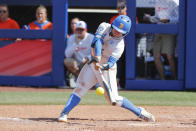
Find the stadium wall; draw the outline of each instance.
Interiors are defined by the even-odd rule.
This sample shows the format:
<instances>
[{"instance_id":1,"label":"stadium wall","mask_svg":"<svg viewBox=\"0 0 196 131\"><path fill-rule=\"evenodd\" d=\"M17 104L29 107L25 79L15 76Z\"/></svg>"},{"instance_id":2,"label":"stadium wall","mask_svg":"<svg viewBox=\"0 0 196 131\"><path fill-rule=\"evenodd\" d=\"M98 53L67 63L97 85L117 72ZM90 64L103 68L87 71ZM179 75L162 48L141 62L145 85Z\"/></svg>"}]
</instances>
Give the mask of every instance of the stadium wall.
<instances>
[{"instance_id":1,"label":"stadium wall","mask_svg":"<svg viewBox=\"0 0 196 131\"><path fill-rule=\"evenodd\" d=\"M185 87L188 89L196 89L196 59L195 61L196 55L196 43L195 45L196 37L196 18L194 12L196 4L196 1L194 0L188 0L187 3L187 8L186 15L187 13L186 20L186 53L185 76Z\"/></svg>"}]
</instances>

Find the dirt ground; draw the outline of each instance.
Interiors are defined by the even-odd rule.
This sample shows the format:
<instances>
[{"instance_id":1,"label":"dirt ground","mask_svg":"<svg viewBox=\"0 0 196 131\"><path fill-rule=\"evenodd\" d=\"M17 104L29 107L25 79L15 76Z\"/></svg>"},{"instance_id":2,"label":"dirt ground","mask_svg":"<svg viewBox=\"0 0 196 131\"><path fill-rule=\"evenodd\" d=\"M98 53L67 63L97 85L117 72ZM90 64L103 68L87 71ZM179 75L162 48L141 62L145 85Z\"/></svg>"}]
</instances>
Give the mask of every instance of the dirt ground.
<instances>
[{"instance_id":1,"label":"dirt ground","mask_svg":"<svg viewBox=\"0 0 196 131\"><path fill-rule=\"evenodd\" d=\"M68 123L63 123L57 122L57 118L62 109L63 109L64 105L0 105L0 130L3 131L50 131L145 131L196 131L196 107L184 107L162 106L144 106L147 110L151 112L156 118L157 122L145 122L139 119L134 115L128 111L119 107L115 107L107 105L80 105L73 109L68 118ZM60 91L65 91L65 89L50 89L18 88L7 88L3 87L3 90L0 86L0 91L25 91L23 90L32 91L51 91L55 90Z\"/></svg>"}]
</instances>

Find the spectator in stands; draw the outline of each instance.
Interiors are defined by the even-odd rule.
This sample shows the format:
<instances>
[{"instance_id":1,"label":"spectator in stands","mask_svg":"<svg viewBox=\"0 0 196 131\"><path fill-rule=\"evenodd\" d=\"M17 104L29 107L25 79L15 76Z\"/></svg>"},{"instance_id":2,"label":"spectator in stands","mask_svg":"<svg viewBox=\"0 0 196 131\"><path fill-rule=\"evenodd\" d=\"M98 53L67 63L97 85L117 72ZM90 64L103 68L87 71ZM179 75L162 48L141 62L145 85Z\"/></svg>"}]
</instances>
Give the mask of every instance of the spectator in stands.
<instances>
[{"instance_id":1,"label":"spectator in stands","mask_svg":"<svg viewBox=\"0 0 196 131\"><path fill-rule=\"evenodd\" d=\"M118 14L114 16L110 19L110 24L112 24L113 20L120 15L127 15L127 11L126 0L118 0L117 2L117 6Z\"/></svg>"},{"instance_id":2,"label":"spectator in stands","mask_svg":"<svg viewBox=\"0 0 196 131\"><path fill-rule=\"evenodd\" d=\"M36 20L30 23L29 25L23 27L26 29L42 30L48 29L52 29L52 22L48 21L47 12L47 10L45 6L41 5L38 7L37 6L36 13Z\"/></svg>"},{"instance_id":3,"label":"spectator in stands","mask_svg":"<svg viewBox=\"0 0 196 131\"><path fill-rule=\"evenodd\" d=\"M91 43L94 37L95 36L87 32L87 26L86 22L82 21L80 21L76 23L76 25L75 34L72 34L67 40L67 46L65 51L65 55L64 64L68 71L72 73L76 77L77 77L80 71L83 66L88 60L91 55L91 51L90 49Z\"/></svg>"},{"instance_id":4,"label":"spectator in stands","mask_svg":"<svg viewBox=\"0 0 196 131\"><path fill-rule=\"evenodd\" d=\"M20 29L20 27L18 23L14 20L9 17L9 13L8 6L5 4L0 4L0 29ZM6 39L1 38L0 39L1 40L9 40L11 39L5 38ZM19 40L18 38L17 40Z\"/></svg>"},{"instance_id":5,"label":"spectator in stands","mask_svg":"<svg viewBox=\"0 0 196 131\"><path fill-rule=\"evenodd\" d=\"M117 63L118 66L116 67L118 67L117 72L117 83L119 88L125 88L125 54L126 50L125 50L122 55L118 62ZM112 24L113 20L120 15L127 15L127 11L126 0L118 0L117 2L117 6L118 14L114 16L110 19L110 24Z\"/></svg>"},{"instance_id":6,"label":"spectator in stands","mask_svg":"<svg viewBox=\"0 0 196 131\"><path fill-rule=\"evenodd\" d=\"M161 59L161 55L166 55L168 61L170 66L171 71L173 75L174 79L177 79L177 75L175 62L174 58L176 42L176 35L168 34L155 34L153 49L153 51L155 62L156 67L160 75L161 80L165 80L165 71L164 66ZM156 15L152 16L148 14L145 14L144 18L148 20L152 23L161 24L166 24L171 23L176 24L178 21L178 6L175 0L156 0L155 3L155 14Z\"/></svg>"},{"instance_id":7,"label":"spectator in stands","mask_svg":"<svg viewBox=\"0 0 196 131\"><path fill-rule=\"evenodd\" d=\"M77 17L75 17L71 19L71 21L70 25L71 31L69 35L68 34L68 38L69 36L76 33L76 23L80 21L81 20Z\"/></svg>"}]
</instances>

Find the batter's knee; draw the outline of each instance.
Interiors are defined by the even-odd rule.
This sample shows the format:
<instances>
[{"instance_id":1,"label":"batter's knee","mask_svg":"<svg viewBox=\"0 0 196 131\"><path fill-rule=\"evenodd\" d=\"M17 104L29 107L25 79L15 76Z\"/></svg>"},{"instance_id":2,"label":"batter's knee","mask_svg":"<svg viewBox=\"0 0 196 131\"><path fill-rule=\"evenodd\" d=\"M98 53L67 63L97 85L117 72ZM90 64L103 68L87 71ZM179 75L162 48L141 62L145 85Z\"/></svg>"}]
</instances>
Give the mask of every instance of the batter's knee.
<instances>
[{"instance_id":1,"label":"batter's knee","mask_svg":"<svg viewBox=\"0 0 196 131\"><path fill-rule=\"evenodd\" d=\"M118 96L115 98L116 102L110 102L112 106L117 106L121 107L123 101L123 97L119 96Z\"/></svg>"},{"instance_id":2,"label":"batter's knee","mask_svg":"<svg viewBox=\"0 0 196 131\"><path fill-rule=\"evenodd\" d=\"M76 84L77 87L74 89L73 93L74 93L80 97L80 98L84 96L88 91L88 89L83 87L81 87L77 82L77 86Z\"/></svg>"},{"instance_id":3,"label":"batter's knee","mask_svg":"<svg viewBox=\"0 0 196 131\"><path fill-rule=\"evenodd\" d=\"M117 106L121 107L123 100L116 100L116 106Z\"/></svg>"}]
</instances>

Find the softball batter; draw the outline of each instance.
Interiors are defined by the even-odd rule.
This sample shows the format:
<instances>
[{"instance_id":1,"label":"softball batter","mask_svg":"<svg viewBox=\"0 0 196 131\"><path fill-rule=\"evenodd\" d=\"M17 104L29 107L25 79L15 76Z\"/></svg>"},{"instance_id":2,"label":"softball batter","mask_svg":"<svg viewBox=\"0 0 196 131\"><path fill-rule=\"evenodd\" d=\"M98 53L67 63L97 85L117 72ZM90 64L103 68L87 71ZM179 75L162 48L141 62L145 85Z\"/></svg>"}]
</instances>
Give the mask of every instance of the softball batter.
<instances>
[{"instance_id":1,"label":"softball batter","mask_svg":"<svg viewBox=\"0 0 196 131\"><path fill-rule=\"evenodd\" d=\"M104 22L100 24L97 30L93 41L91 45L92 49L91 51L92 57L89 63L85 64L85 65L82 69L78 77L76 86L77 86L73 91L68 100L65 106L58 119L58 121L63 122L67 122L67 118L69 113L74 107L78 105L82 97L86 94L88 90L92 87L98 82L104 87L102 81L101 83L100 74L100 70L102 70L103 75L111 89L111 93L106 93L104 94L106 99L110 104L121 107L127 109L132 112L140 118L146 121L155 122L155 119L153 115L148 112L143 108L139 107L136 107L134 104L124 97L118 95L118 91L117 87L116 76L117 68L116 63L117 61L121 56L124 50L124 40L123 38L129 33L131 26L131 21L129 17L124 15L120 15L114 20L112 24L106 23ZM114 105L111 101L111 97L115 99L115 103Z\"/></svg>"}]
</instances>

